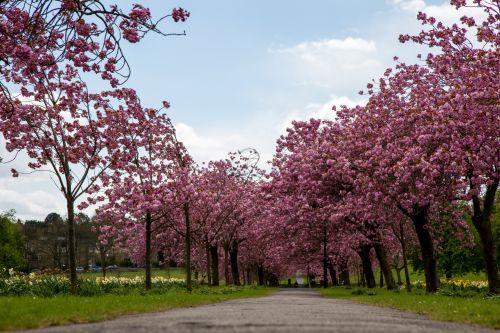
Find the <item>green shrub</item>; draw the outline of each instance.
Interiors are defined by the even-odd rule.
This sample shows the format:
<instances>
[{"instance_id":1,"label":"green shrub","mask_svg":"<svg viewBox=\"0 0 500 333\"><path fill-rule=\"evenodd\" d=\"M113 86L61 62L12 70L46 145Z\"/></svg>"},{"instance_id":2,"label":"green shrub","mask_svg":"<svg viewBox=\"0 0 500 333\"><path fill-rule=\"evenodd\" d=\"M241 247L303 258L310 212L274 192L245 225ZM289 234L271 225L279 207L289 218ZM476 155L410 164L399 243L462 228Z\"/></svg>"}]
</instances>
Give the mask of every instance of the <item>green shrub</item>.
<instances>
[{"instance_id":1,"label":"green shrub","mask_svg":"<svg viewBox=\"0 0 500 333\"><path fill-rule=\"evenodd\" d=\"M353 290L352 290L351 294L354 295L366 295L367 293L367 291L365 289L357 288Z\"/></svg>"},{"instance_id":2,"label":"green shrub","mask_svg":"<svg viewBox=\"0 0 500 333\"><path fill-rule=\"evenodd\" d=\"M79 280L78 283L78 294L81 296L95 296L104 294L104 288L93 280L86 279L84 280Z\"/></svg>"}]
</instances>

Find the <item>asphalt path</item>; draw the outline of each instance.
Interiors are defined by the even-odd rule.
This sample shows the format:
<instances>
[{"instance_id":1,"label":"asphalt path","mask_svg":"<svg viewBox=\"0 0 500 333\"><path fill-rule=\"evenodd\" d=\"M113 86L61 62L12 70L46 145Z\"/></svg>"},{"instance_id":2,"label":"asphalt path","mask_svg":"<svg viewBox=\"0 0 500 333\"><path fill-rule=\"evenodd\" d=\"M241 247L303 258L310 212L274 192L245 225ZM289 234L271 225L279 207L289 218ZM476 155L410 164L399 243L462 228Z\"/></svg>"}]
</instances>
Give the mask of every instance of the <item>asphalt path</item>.
<instances>
[{"instance_id":1,"label":"asphalt path","mask_svg":"<svg viewBox=\"0 0 500 333\"><path fill-rule=\"evenodd\" d=\"M350 301L324 298L314 291L307 289L284 289L271 295L259 298L230 300L220 303L189 308L176 309L154 313L123 316L113 320L95 323L55 326L42 329L32 330L26 332L64 332L77 333L84 332L149 333L162 332L166 333L207 332L298 332L302 333L317 332L365 332L369 333L386 332L473 332L500 332L476 326L429 320L420 315L390 309L362 304Z\"/></svg>"}]
</instances>

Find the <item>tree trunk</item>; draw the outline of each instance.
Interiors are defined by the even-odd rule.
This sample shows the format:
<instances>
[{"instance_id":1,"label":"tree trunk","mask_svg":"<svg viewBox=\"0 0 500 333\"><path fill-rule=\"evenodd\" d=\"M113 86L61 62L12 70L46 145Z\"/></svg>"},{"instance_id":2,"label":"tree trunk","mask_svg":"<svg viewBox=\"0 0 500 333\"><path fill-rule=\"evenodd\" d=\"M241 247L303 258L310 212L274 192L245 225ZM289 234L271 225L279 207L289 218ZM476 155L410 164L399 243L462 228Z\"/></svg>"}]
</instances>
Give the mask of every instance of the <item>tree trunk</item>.
<instances>
[{"instance_id":1,"label":"tree trunk","mask_svg":"<svg viewBox=\"0 0 500 333\"><path fill-rule=\"evenodd\" d=\"M379 275L379 284L380 288L383 288L384 286L384 279L382 270L380 270Z\"/></svg>"},{"instance_id":2,"label":"tree trunk","mask_svg":"<svg viewBox=\"0 0 500 333\"><path fill-rule=\"evenodd\" d=\"M400 242L402 251L403 262L403 266L405 275L406 290L410 293L412 288L409 273L407 258L406 249L406 241L404 236L404 232L403 225L401 221L399 221L399 234L400 234L398 238Z\"/></svg>"},{"instance_id":3,"label":"tree trunk","mask_svg":"<svg viewBox=\"0 0 500 333\"><path fill-rule=\"evenodd\" d=\"M229 245L225 244L224 246L223 244L224 256L224 271L225 285L231 285L232 283L230 274L229 269Z\"/></svg>"},{"instance_id":4,"label":"tree trunk","mask_svg":"<svg viewBox=\"0 0 500 333\"><path fill-rule=\"evenodd\" d=\"M308 263L307 270L307 280L308 288L311 288L311 278L310 267Z\"/></svg>"},{"instance_id":5,"label":"tree trunk","mask_svg":"<svg viewBox=\"0 0 500 333\"><path fill-rule=\"evenodd\" d=\"M101 257L101 261L102 273L104 279L106 276L106 251L104 247L104 246L101 245L100 248Z\"/></svg>"},{"instance_id":6,"label":"tree trunk","mask_svg":"<svg viewBox=\"0 0 500 333\"><path fill-rule=\"evenodd\" d=\"M342 258L340 262L340 281L342 285L350 285L350 278L349 273L348 262L346 259Z\"/></svg>"},{"instance_id":7,"label":"tree trunk","mask_svg":"<svg viewBox=\"0 0 500 333\"><path fill-rule=\"evenodd\" d=\"M437 260L431 235L428 229L428 208L421 208L419 213L412 216L412 220L420 243L421 253L424 264L424 268L426 280L426 291L432 293L437 291L439 284L439 278L437 268Z\"/></svg>"},{"instance_id":8,"label":"tree trunk","mask_svg":"<svg viewBox=\"0 0 500 333\"><path fill-rule=\"evenodd\" d=\"M146 246L145 253L145 286L146 290L150 290L151 288L151 231L152 219L150 211L148 210L146 214L146 223L145 246Z\"/></svg>"},{"instance_id":9,"label":"tree trunk","mask_svg":"<svg viewBox=\"0 0 500 333\"><path fill-rule=\"evenodd\" d=\"M77 284L76 263L75 238L75 223L74 204L74 200L71 198L67 198L67 203L68 225L69 257L70 282L71 284L71 294L77 294L78 288Z\"/></svg>"},{"instance_id":10,"label":"tree trunk","mask_svg":"<svg viewBox=\"0 0 500 333\"><path fill-rule=\"evenodd\" d=\"M393 268L395 268L397 277L397 283L398 285L402 285L401 271L402 267L398 267L397 265Z\"/></svg>"},{"instance_id":11,"label":"tree trunk","mask_svg":"<svg viewBox=\"0 0 500 333\"><path fill-rule=\"evenodd\" d=\"M230 258L231 269L233 281L234 284L238 286L241 284L240 281L239 271L238 262L238 242L234 241L233 241L229 250Z\"/></svg>"},{"instance_id":12,"label":"tree trunk","mask_svg":"<svg viewBox=\"0 0 500 333\"><path fill-rule=\"evenodd\" d=\"M263 286L264 284L264 269L262 265L260 263L257 267L258 282L259 286Z\"/></svg>"},{"instance_id":13,"label":"tree trunk","mask_svg":"<svg viewBox=\"0 0 500 333\"><path fill-rule=\"evenodd\" d=\"M476 196L473 197L473 214L472 221L479 235L481 240L487 275L489 292L494 293L498 293L500 288L500 281L496 253L496 246L492 232L491 217L493 211L496 193L499 183L498 179L496 182L488 186L483 202L483 206L481 210L481 200Z\"/></svg>"},{"instance_id":14,"label":"tree trunk","mask_svg":"<svg viewBox=\"0 0 500 333\"><path fill-rule=\"evenodd\" d=\"M328 264L328 268L330 273L330 275L332 282L332 286L338 286L339 284L339 282L337 278L337 274L333 264L331 260L330 260Z\"/></svg>"},{"instance_id":15,"label":"tree trunk","mask_svg":"<svg viewBox=\"0 0 500 333\"><path fill-rule=\"evenodd\" d=\"M185 227L186 228L185 235L185 256L186 278L186 288L188 292L192 292L191 265L191 236L190 213L190 209L189 204L187 201L184 205Z\"/></svg>"},{"instance_id":16,"label":"tree trunk","mask_svg":"<svg viewBox=\"0 0 500 333\"><path fill-rule=\"evenodd\" d=\"M207 239L206 242L206 266L207 282L208 286L210 286L212 285L211 268L210 251L210 247Z\"/></svg>"},{"instance_id":17,"label":"tree trunk","mask_svg":"<svg viewBox=\"0 0 500 333\"><path fill-rule=\"evenodd\" d=\"M327 288L328 286L328 278L327 271L328 265L327 246L327 233L326 226L323 226L323 288Z\"/></svg>"},{"instance_id":18,"label":"tree trunk","mask_svg":"<svg viewBox=\"0 0 500 333\"><path fill-rule=\"evenodd\" d=\"M247 275L246 273L247 277L247 284L250 285L252 284L251 270L248 268L246 271Z\"/></svg>"},{"instance_id":19,"label":"tree trunk","mask_svg":"<svg viewBox=\"0 0 500 333\"><path fill-rule=\"evenodd\" d=\"M214 286L218 286L220 285L219 278L219 267L218 248L217 244L215 245L210 245L210 252L212 271L212 285Z\"/></svg>"},{"instance_id":20,"label":"tree trunk","mask_svg":"<svg viewBox=\"0 0 500 333\"><path fill-rule=\"evenodd\" d=\"M388 290L396 288L391 269L388 263L386 251L382 244L380 242L376 242L374 245L375 252L380 265L381 273L380 282L381 280L381 288L383 283L383 279L384 277L387 287ZM382 276L383 273L383 277Z\"/></svg>"},{"instance_id":21,"label":"tree trunk","mask_svg":"<svg viewBox=\"0 0 500 333\"><path fill-rule=\"evenodd\" d=\"M60 260L58 260L59 256L59 253L57 239L53 244L53 267L56 268L61 268L60 265Z\"/></svg>"},{"instance_id":22,"label":"tree trunk","mask_svg":"<svg viewBox=\"0 0 500 333\"><path fill-rule=\"evenodd\" d=\"M360 257L362 262L363 272L364 277L366 281L366 284L368 288L374 288L376 287L376 283L374 274L371 262L370 255L371 245L362 245L358 253Z\"/></svg>"}]
</instances>

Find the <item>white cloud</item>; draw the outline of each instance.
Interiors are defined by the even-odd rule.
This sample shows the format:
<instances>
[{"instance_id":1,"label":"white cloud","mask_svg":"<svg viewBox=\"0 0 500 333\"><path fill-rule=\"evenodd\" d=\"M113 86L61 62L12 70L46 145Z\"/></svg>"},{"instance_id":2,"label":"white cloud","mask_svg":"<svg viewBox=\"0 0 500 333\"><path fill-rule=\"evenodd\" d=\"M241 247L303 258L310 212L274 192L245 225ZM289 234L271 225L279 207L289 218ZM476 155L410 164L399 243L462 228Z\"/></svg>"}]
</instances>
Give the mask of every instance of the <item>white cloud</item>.
<instances>
[{"instance_id":1,"label":"white cloud","mask_svg":"<svg viewBox=\"0 0 500 333\"><path fill-rule=\"evenodd\" d=\"M328 51L349 50L372 52L376 50L376 43L373 41L365 40L361 38L356 38L348 37L342 40L340 39L324 39L317 41L311 41L303 42L291 47L270 48L269 53L292 53L305 54Z\"/></svg>"},{"instance_id":2,"label":"white cloud","mask_svg":"<svg viewBox=\"0 0 500 333\"><path fill-rule=\"evenodd\" d=\"M339 107L343 105L350 107L353 107L357 105L365 105L367 100L363 99L355 100L345 96L339 96L331 95L329 100L324 103L309 103L301 110L295 110L287 114L284 120L279 124L277 128L280 133L284 132L286 128L290 127L293 120L300 120L304 121L312 118L319 119L335 120L336 116L334 111L332 109L333 106Z\"/></svg>"},{"instance_id":3,"label":"white cloud","mask_svg":"<svg viewBox=\"0 0 500 333\"><path fill-rule=\"evenodd\" d=\"M406 11L417 12L423 10L426 6L425 2L422 0L393 0L389 2L396 6Z\"/></svg>"},{"instance_id":4,"label":"white cloud","mask_svg":"<svg viewBox=\"0 0 500 333\"><path fill-rule=\"evenodd\" d=\"M327 88L338 95L348 95L357 92L365 83L383 73L384 67L383 63L380 59L380 55L376 41L361 38L347 37L343 39L324 39L313 41L306 41L290 46L273 47L268 50L269 54L274 57L276 62L274 66L277 74L290 81L295 85L302 85L307 82L312 86Z\"/></svg>"},{"instance_id":5,"label":"white cloud","mask_svg":"<svg viewBox=\"0 0 500 333\"><path fill-rule=\"evenodd\" d=\"M177 134L183 143L187 146L193 149L204 149L219 148L223 146L223 142L214 138L202 137L197 133L195 132L194 128L186 124L182 123L179 123L175 126Z\"/></svg>"},{"instance_id":6,"label":"white cloud","mask_svg":"<svg viewBox=\"0 0 500 333\"><path fill-rule=\"evenodd\" d=\"M16 217L23 220L32 219L43 220L50 212L55 212L63 216L66 216L66 202L63 195L59 190L59 187L51 179L51 173L40 170L50 169L50 167L43 168L35 171L27 167L28 162L32 161L23 150L17 154L6 151L4 138L0 136L0 155L4 160L0 165L0 212L12 209L16 210ZM15 169L20 173L19 177L12 177L10 169ZM94 214L92 207L82 211L88 215Z\"/></svg>"},{"instance_id":7,"label":"white cloud","mask_svg":"<svg viewBox=\"0 0 500 333\"><path fill-rule=\"evenodd\" d=\"M16 217L24 220L36 218L42 220L51 212L57 212L64 215L65 209L64 200L50 192L42 190L32 190L24 193L20 191L19 184L12 186L8 189L4 188L0 188L0 200L3 210L13 209L17 212Z\"/></svg>"},{"instance_id":8,"label":"white cloud","mask_svg":"<svg viewBox=\"0 0 500 333\"><path fill-rule=\"evenodd\" d=\"M410 12L414 14L421 11L430 16L434 17L445 24L450 25L454 23L458 23L460 18L465 15L471 16L479 20L483 20L486 16L485 12L481 9L470 7L463 7L458 10L447 1L444 2L438 5L428 5L422 0L391 0L392 4L401 10Z\"/></svg>"},{"instance_id":9,"label":"white cloud","mask_svg":"<svg viewBox=\"0 0 500 333\"><path fill-rule=\"evenodd\" d=\"M373 41L365 40L361 38L356 38L348 37L344 39L324 39L317 41L309 41L300 43L290 47L269 48L268 52L274 54L288 54L297 56L304 61L314 65L323 66L326 59L325 58L341 53L357 52L368 53L372 53L376 51L376 43Z\"/></svg>"},{"instance_id":10,"label":"white cloud","mask_svg":"<svg viewBox=\"0 0 500 333\"><path fill-rule=\"evenodd\" d=\"M327 103L322 104L316 103L312 103L306 106L306 113L310 118L314 118L334 120L336 118L333 110L332 109L333 106L339 107L344 105L350 107L354 107L358 105L365 105L366 101L362 99L358 100L353 100L348 97L344 96L337 97L339 96L332 95L330 99Z\"/></svg>"},{"instance_id":11,"label":"white cloud","mask_svg":"<svg viewBox=\"0 0 500 333\"><path fill-rule=\"evenodd\" d=\"M175 126L178 137L185 145L192 156L198 161L209 161L209 160L225 158L230 151L234 151L243 148L237 144L242 141L240 135L228 133L224 135L217 133L200 134L192 127L184 123L177 123Z\"/></svg>"}]
</instances>

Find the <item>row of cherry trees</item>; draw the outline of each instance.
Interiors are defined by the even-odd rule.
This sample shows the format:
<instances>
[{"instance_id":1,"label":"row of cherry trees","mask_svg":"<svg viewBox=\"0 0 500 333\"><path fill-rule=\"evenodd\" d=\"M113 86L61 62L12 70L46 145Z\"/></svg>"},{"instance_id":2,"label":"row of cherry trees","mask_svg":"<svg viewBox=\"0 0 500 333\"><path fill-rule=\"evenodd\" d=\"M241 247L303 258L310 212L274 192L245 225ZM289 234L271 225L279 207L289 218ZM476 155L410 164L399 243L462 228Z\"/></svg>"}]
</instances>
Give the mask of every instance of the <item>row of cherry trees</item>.
<instances>
[{"instance_id":1,"label":"row of cherry trees","mask_svg":"<svg viewBox=\"0 0 500 333\"><path fill-rule=\"evenodd\" d=\"M491 217L500 178L500 117L498 95L500 90L499 69L499 6L493 1L475 1L469 5L462 1L451 1L458 10L466 6L474 6L483 11L484 21L476 23L472 17L463 16L460 22L449 27L422 13L417 16L426 29L416 36L402 35L399 40L426 44L439 50L437 54L430 53L418 66L398 62L378 80L367 85L368 102L364 106L335 108L335 121L315 120L294 123L279 140L268 181L242 182L241 176L234 178L229 171L218 174L220 181L209 180L211 186L220 182L229 186L213 188L193 183L195 194L204 198L197 208L195 195L190 201L192 222L197 225L191 235L196 245L196 258L191 266L202 272L201 261L211 272L211 283L218 284L219 258L229 258L236 248L240 262L280 276L304 267L322 274L326 286L328 270L333 282L347 283L354 264L360 262L367 285L373 287L375 283L371 257L376 257L388 289L396 287L391 268L401 260L405 271L406 286L410 288L407 260L408 243L418 244L424 267L427 291L434 292L439 286L437 255L445 234L470 243L472 235L469 225L465 222L464 211L472 217L472 223L481 241L490 292L497 292L499 287L498 265L491 225ZM234 268L232 277L236 283L239 272ZM212 175L211 171L203 170L201 174ZM221 201L206 199L206 194ZM199 230L205 231L194 237Z\"/></svg>"},{"instance_id":2,"label":"row of cherry trees","mask_svg":"<svg viewBox=\"0 0 500 333\"><path fill-rule=\"evenodd\" d=\"M369 100L365 106L335 108L336 121L313 120L293 123L286 136L280 137L273 165L271 192L276 203L274 211L279 218L279 228L288 230L302 245L302 251L318 252L318 248L323 248L323 278L326 284L326 273L331 255L345 255L346 251L356 251L360 256L368 286L375 286L370 264L370 248L374 248L388 287L392 288L394 284L387 258L387 249L399 244L405 259L405 228L411 224L416 234L424 266L427 291L436 291L439 285L437 255L440 239L436 236L443 227L451 225L457 237L466 237L469 231L463 215L464 202L470 210L473 225L481 240L490 292L498 292L499 284L498 265L491 225L491 216L500 178L500 165L499 48L500 8L496 1L474 1L473 5L462 1L450 1L458 8L472 6L484 10L486 20L476 23L472 17L463 16L460 23L448 27L421 12L417 17L427 29L416 36L401 35L401 42L411 41L439 48L439 54L429 54L422 65L409 65L398 62L394 69L388 69L382 78L367 85Z\"/></svg>"},{"instance_id":3,"label":"row of cherry trees","mask_svg":"<svg viewBox=\"0 0 500 333\"><path fill-rule=\"evenodd\" d=\"M174 126L164 112L167 102L159 109L143 108L135 90L115 87L128 77L128 66L119 44L121 38L137 43L148 31L158 32L159 21L153 21L148 9L136 4L128 15L115 6L106 10L99 1L62 1L42 1L39 8L21 0L0 2L0 31L3 42L0 47L1 127L9 152L25 151L31 159L30 169L47 170L66 199L70 242L70 268L72 285L76 288L74 253L74 217L77 201L80 209L97 206L101 242L125 248L136 263L146 266L146 288L151 288L151 259L156 253L166 260L175 260L186 267L186 285L190 291L193 277L219 286L221 273L227 283L240 284L253 270L260 284L304 269L321 276L326 287L329 273L333 284L350 282L350 274L361 265L363 278L369 287L376 286L372 263L376 257L388 289L396 287L391 268L405 269L406 287L410 289L407 259L409 244L418 244L424 265L427 291L434 292L439 286L437 254L444 229L459 239L471 240L469 227L463 218L464 206L469 212L482 244L490 292L499 291L498 265L491 227L491 217L500 178L499 39L500 10L496 2L477 0L470 4L457 0L450 2L459 9L469 5L483 10L486 18L482 23L464 15L460 23L449 27L422 13L417 16L427 29L416 36L400 36L402 42L412 41L438 48L438 54L429 54L420 66L398 63L378 80L367 85L368 102L365 106L335 108L335 121L315 120L296 122L279 138L270 173L257 169L258 153L250 148L198 167L176 135ZM83 72L92 72L111 83L111 90L93 94L81 78ZM179 8L166 15L176 21L185 20L190 14Z\"/></svg>"}]
</instances>

